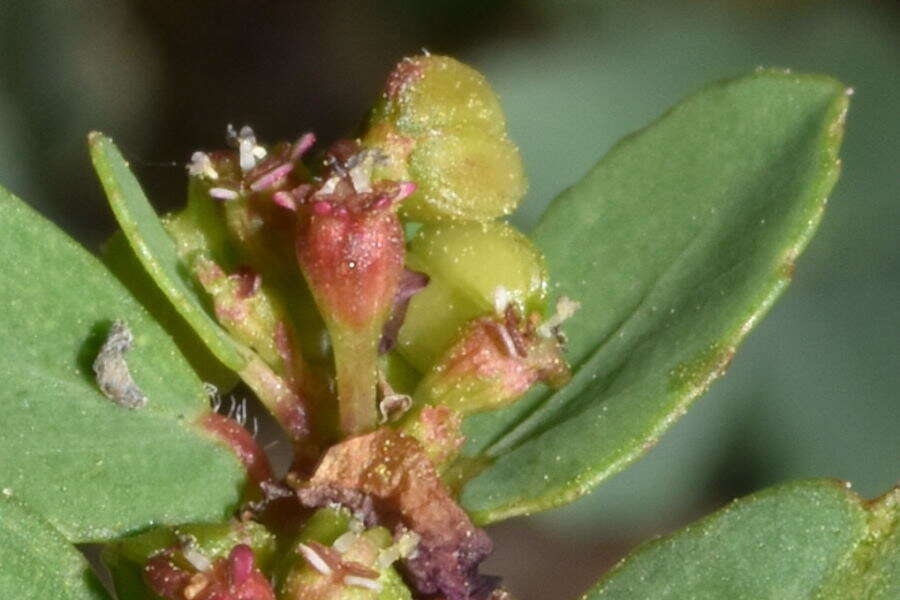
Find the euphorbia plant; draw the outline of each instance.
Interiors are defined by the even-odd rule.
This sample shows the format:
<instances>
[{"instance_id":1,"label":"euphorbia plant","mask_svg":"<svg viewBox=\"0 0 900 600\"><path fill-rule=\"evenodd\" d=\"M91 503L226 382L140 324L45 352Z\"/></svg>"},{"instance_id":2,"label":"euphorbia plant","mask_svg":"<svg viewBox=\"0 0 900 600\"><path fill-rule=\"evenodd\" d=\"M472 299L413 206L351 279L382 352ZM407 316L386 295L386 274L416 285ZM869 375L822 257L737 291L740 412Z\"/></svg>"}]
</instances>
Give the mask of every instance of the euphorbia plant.
<instances>
[{"instance_id":1,"label":"euphorbia plant","mask_svg":"<svg viewBox=\"0 0 900 600\"><path fill-rule=\"evenodd\" d=\"M624 140L581 181L562 194L528 236L504 221L525 193L525 177L496 96L480 74L450 58L423 55L399 63L358 136L318 146L311 132L284 143L263 144L249 127L228 130L228 146L191 156L186 207L159 219L111 139L95 132L89 139L92 158L121 229L103 249L103 265L6 192L0 196L4 423L0 446L0 593L17 598L102 598L106 595L71 544L99 541L120 599L265 600L440 598L458 600L511 597L497 578L478 572L491 547L485 524L574 500L640 456L729 363L737 345L790 279L795 259L815 228L836 175L848 91L832 79L768 70L711 86L682 102L651 127ZM900 586L896 491L866 503L832 480L788 484L751 496L664 540L648 543L606 575L588 598L890 598ZM294 451L290 470L277 474L246 424L209 408L241 379L281 426Z\"/></svg>"}]
</instances>

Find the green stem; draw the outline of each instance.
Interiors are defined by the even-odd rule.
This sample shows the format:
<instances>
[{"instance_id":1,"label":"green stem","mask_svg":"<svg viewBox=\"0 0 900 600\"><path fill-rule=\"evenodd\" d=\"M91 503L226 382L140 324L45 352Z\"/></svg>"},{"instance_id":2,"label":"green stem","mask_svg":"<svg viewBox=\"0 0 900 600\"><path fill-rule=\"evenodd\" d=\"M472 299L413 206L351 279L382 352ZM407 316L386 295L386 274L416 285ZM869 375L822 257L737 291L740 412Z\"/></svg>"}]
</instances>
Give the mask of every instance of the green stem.
<instances>
[{"instance_id":1,"label":"green stem","mask_svg":"<svg viewBox=\"0 0 900 600\"><path fill-rule=\"evenodd\" d=\"M376 392L378 380L378 366L377 355L380 329L373 331L360 331L329 324L334 354L339 406L341 430L346 437L372 430L377 426Z\"/></svg>"}]
</instances>

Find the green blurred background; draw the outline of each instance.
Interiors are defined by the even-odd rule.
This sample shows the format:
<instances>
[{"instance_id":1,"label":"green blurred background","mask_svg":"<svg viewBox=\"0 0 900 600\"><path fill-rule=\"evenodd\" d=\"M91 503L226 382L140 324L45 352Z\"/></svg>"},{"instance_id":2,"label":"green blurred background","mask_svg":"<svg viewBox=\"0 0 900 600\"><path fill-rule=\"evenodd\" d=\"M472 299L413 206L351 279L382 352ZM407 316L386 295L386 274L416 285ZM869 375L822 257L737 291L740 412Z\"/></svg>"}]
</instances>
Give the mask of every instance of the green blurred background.
<instances>
[{"instance_id":1,"label":"green blurred background","mask_svg":"<svg viewBox=\"0 0 900 600\"><path fill-rule=\"evenodd\" d=\"M163 209L179 205L183 196L183 166L193 149L221 146L225 123L252 124L263 139L287 138L312 128L326 141L355 128L396 59L421 49L452 54L482 70L502 96L513 139L520 144L531 179L531 192L514 222L528 229L554 194L575 181L622 135L641 127L701 84L769 65L832 74L855 89L843 151L844 171L819 232L798 264L794 284L740 350L730 370L644 460L576 504L540 516L501 524L491 530L498 548L487 569L501 574L523 600L573 598L613 562L642 539L671 530L735 497L781 480L828 475L848 480L863 496L877 495L896 482L900 473L900 351L900 243L900 10L895 2L833 1L667 1L569 2L461 0L347 2L6 0L0 3L0 180L94 250L114 226L88 162L83 138L93 128L116 137L153 199Z\"/></svg>"}]
</instances>

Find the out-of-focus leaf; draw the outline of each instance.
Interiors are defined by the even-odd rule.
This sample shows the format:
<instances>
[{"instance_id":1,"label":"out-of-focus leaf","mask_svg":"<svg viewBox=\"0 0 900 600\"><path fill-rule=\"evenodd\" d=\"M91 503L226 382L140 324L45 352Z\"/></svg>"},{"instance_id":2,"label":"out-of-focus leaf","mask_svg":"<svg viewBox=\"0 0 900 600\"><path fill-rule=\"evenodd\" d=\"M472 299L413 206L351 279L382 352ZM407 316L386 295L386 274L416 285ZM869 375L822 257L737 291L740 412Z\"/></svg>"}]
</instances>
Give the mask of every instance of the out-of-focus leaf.
<instances>
[{"instance_id":1,"label":"out-of-focus leaf","mask_svg":"<svg viewBox=\"0 0 900 600\"><path fill-rule=\"evenodd\" d=\"M222 519L237 503L246 476L232 452L206 434L197 423L210 410L202 385L164 331L96 259L17 199L0 188L0 327L4 350L0 355L0 367L3 434L0 438L0 488L49 521L71 542L101 541L157 523ZM148 399L145 407L132 410L116 404L101 393L91 367L115 320L123 320L134 336L133 346L124 356L132 377Z\"/></svg>"},{"instance_id":2,"label":"out-of-focus leaf","mask_svg":"<svg viewBox=\"0 0 900 600\"><path fill-rule=\"evenodd\" d=\"M795 259L813 233L839 171L837 155L847 104L846 89L832 78L767 71L711 86L682 102L652 126L621 141L583 180L556 199L533 234L536 245L545 253L557 293L580 301L583 309L569 322L570 359L576 370L572 383L554 395L539 391L510 409L470 419L468 430L477 443L469 446L468 454L487 453L495 462L464 486L461 502L482 523L540 510L573 500L642 455L728 365L738 344L789 282Z\"/></svg>"},{"instance_id":3,"label":"out-of-focus leaf","mask_svg":"<svg viewBox=\"0 0 900 600\"><path fill-rule=\"evenodd\" d=\"M812 480L782 485L744 498L669 537L646 543L616 566L585 596L585 600L650 598L660 600L672 598L754 600L761 598L792 600L865 598L872 600L895 598L900 589L900 551L897 532L899 488L874 502L870 508L839 482L828 480Z\"/></svg>"},{"instance_id":4,"label":"out-of-focus leaf","mask_svg":"<svg viewBox=\"0 0 900 600\"><path fill-rule=\"evenodd\" d=\"M175 246L118 149L109 138L95 131L89 137L90 150L93 162L116 218L135 254L150 276L172 303L175 308L207 345L209 349L224 365L237 372L242 370L248 361L232 338L207 312L190 276L178 255Z\"/></svg>"},{"instance_id":5,"label":"out-of-focus leaf","mask_svg":"<svg viewBox=\"0 0 900 600\"><path fill-rule=\"evenodd\" d=\"M47 523L6 496L0 496L0 597L9 599L74 600L100 600L108 598L94 578L86 561L81 554Z\"/></svg>"}]
</instances>

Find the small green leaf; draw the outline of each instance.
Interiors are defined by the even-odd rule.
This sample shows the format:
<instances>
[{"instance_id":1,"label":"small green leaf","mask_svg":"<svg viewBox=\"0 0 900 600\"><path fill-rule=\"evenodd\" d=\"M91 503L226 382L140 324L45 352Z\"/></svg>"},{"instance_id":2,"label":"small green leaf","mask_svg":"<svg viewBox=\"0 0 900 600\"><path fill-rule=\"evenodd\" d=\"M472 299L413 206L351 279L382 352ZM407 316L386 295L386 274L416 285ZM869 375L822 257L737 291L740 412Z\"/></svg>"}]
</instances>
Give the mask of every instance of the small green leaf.
<instances>
[{"instance_id":1,"label":"small green leaf","mask_svg":"<svg viewBox=\"0 0 900 600\"><path fill-rule=\"evenodd\" d=\"M235 371L239 371L246 366L247 360L228 333L216 323L204 307L204 303L184 265L180 260L175 246L124 159L112 140L95 131L88 138L93 163L117 220L138 259L181 316L189 323L215 356L225 365Z\"/></svg>"},{"instance_id":2,"label":"small green leaf","mask_svg":"<svg viewBox=\"0 0 900 600\"><path fill-rule=\"evenodd\" d=\"M900 589L900 549L897 544L897 503L900 489L888 494L871 511L839 482L827 480L813 480L782 485L744 498L671 536L644 544L616 566L585 596L584 600L649 598L663 600L671 598L754 600L761 598L790 600L864 598L875 600L894 598Z\"/></svg>"},{"instance_id":3,"label":"small green leaf","mask_svg":"<svg viewBox=\"0 0 900 600\"><path fill-rule=\"evenodd\" d=\"M570 337L570 361L577 370L570 385L553 395L538 391L511 409L470 420L468 431L477 441L467 453L485 453L496 461L464 487L460 500L481 524L570 502L641 456L727 366L739 342L772 304L791 278L794 262L815 229L839 170L837 156L847 104L846 90L834 79L763 70L747 77L710 86L675 107L654 125L622 141L580 182L557 198L535 231L533 240L546 257L556 293L582 302L582 308L565 328Z\"/></svg>"},{"instance_id":4,"label":"small green leaf","mask_svg":"<svg viewBox=\"0 0 900 600\"><path fill-rule=\"evenodd\" d=\"M84 557L48 524L7 497L0 495L0 597L10 599L73 600L100 600L108 598L94 578Z\"/></svg>"},{"instance_id":5,"label":"small green leaf","mask_svg":"<svg viewBox=\"0 0 900 600\"><path fill-rule=\"evenodd\" d=\"M108 539L157 523L220 519L237 504L246 476L230 449L209 437L196 422L210 410L202 385L164 331L96 259L5 190L0 189L0 307L0 337L6 349L0 355L0 378L5 382L0 393L4 432L0 439L0 488L47 520L73 543ZM143 408L132 410L116 404L101 393L91 366L114 321L121 319L134 335L133 346L124 356L134 381L149 400Z\"/></svg>"}]
</instances>

